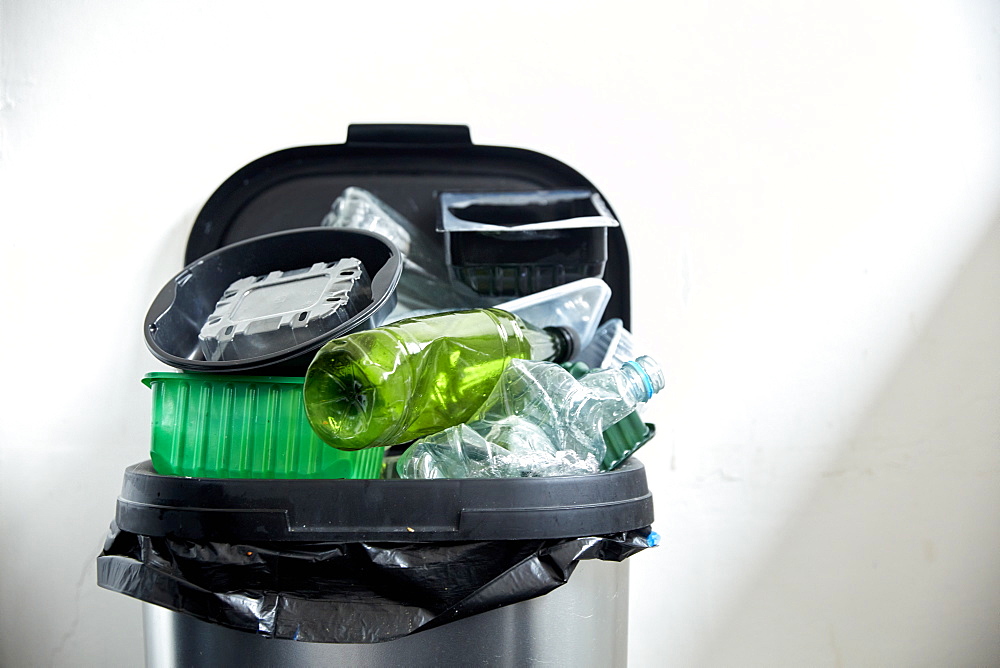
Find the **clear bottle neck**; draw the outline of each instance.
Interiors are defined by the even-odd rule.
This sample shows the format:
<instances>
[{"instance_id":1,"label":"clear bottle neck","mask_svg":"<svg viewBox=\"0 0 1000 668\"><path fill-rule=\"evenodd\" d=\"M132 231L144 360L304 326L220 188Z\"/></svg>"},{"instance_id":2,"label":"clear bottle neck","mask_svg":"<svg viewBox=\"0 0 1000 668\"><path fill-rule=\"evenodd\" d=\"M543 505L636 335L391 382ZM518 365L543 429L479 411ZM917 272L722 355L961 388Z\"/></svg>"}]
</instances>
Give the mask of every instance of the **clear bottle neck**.
<instances>
[{"instance_id":1,"label":"clear bottle neck","mask_svg":"<svg viewBox=\"0 0 1000 668\"><path fill-rule=\"evenodd\" d=\"M648 356L641 356L635 360L631 360L622 365L621 372L625 382L625 386L628 398L636 403L645 403L656 393L663 389L665 382L663 373L657 362Z\"/></svg>"}]
</instances>

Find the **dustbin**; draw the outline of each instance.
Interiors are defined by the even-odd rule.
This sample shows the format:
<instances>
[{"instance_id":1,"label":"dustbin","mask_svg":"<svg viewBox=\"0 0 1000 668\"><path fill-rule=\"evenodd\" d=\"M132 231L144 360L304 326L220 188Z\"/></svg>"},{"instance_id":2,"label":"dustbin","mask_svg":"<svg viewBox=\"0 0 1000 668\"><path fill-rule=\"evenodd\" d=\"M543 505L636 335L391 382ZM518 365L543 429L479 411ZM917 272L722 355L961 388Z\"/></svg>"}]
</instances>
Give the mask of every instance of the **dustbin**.
<instances>
[{"instance_id":1,"label":"dustbin","mask_svg":"<svg viewBox=\"0 0 1000 668\"><path fill-rule=\"evenodd\" d=\"M148 666L234 665L519 666L534 662L571 666L625 666L627 657L628 569L624 559L650 545L653 508L643 465L633 459L615 471L589 476L546 478L435 480L280 480L187 478L157 475L148 461L127 468L112 531L98 565L99 585L144 601L145 646Z\"/></svg>"},{"instance_id":2,"label":"dustbin","mask_svg":"<svg viewBox=\"0 0 1000 668\"><path fill-rule=\"evenodd\" d=\"M614 471L589 476L487 480L239 479L159 475L149 461L127 468L112 528L98 562L98 584L143 601L147 665L527 665L618 666L626 664L629 556L652 544L653 507L643 466L633 458ZM344 144L287 148L249 163L219 186L196 217L186 248L186 266L242 242L258 246L278 234L302 234L324 221L334 199L351 187L369 190L444 247L452 274L488 302L499 303L539 288L597 274L613 289L603 316L630 326L629 260L623 232L597 189L579 172L552 157L524 149L473 144L466 126L352 125ZM167 349L160 359L190 371L300 375L308 356L246 364L208 363L185 350L176 355ZM532 205L544 215L530 227L506 229L511 192L552 199ZM457 203L442 220L442 193L492 192L495 199ZM484 282L482 250L503 243L503 264ZM391 257L380 272L369 268L379 286L400 273ZM147 341L155 355L163 345L155 320L146 324ZM544 216L578 222L562 228ZM580 203L594 202L597 211L577 210ZM175 299L169 291L162 296L164 309Z\"/></svg>"}]
</instances>

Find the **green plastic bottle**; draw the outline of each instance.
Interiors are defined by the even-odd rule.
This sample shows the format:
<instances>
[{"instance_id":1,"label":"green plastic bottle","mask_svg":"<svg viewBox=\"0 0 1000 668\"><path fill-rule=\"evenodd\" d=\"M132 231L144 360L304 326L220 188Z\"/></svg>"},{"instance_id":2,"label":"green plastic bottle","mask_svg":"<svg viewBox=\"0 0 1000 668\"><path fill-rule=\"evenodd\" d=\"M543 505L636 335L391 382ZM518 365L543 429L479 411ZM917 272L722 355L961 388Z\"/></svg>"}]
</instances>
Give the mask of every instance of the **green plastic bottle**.
<instances>
[{"instance_id":1,"label":"green plastic bottle","mask_svg":"<svg viewBox=\"0 0 1000 668\"><path fill-rule=\"evenodd\" d=\"M477 309L430 315L398 321L383 327L362 331L329 342L317 353L306 374L304 388L305 412L314 431L329 445L346 450L402 444L468 420L489 394L511 358L560 361L570 358L577 335L567 328L536 329L514 315L498 309Z\"/></svg>"}]
</instances>

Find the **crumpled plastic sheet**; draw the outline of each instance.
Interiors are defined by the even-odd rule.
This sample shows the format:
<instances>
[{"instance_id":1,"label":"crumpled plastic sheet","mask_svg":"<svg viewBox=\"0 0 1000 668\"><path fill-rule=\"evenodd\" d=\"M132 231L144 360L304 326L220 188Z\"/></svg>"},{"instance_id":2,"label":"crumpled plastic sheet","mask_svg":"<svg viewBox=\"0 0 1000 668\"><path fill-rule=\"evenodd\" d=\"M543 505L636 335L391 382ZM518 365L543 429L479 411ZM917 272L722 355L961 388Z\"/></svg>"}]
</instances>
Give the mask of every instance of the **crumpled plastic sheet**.
<instances>
[{"instance_id":1,"label":"crumpled plastic sheet","mask_svg":"<svg viewBox=\"0 0 1000 668\"><path fill-rule=\"evenodd\" d=\"M405 451L396 464L399 477L406 479L486 478L537 477L579 475L591 475L599 472L600 462L591 451L581 455L574 449L562 449L551 440L534 421L513 414L492 422L479 420L450 427L415 442Z\"/></svg>"},{"instance_id":2,"label":"crumpled plastic sheet","mask_svg":"<svg viewBox=\"0 0 1000 668\"><path fill-rule=\"evenodd\" d=\"M331 542L230 544L145 536L123 531L113 524L97 564L99 586L215 624L270 637L312 642L371 643L393 640L495 608L540 596L566 583L580 559L620 561L651 545L650 527L618 534L564 539L410 543L341 543Z\"/></svg>"}]
</instances>

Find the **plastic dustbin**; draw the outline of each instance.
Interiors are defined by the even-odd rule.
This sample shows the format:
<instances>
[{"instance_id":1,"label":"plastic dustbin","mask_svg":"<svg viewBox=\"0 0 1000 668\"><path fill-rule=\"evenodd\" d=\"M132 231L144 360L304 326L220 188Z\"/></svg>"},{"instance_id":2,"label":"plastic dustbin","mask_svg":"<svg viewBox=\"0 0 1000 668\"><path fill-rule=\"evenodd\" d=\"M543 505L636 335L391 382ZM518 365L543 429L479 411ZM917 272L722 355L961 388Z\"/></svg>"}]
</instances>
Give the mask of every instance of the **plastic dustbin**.
<instances>
[{"instance_id":1,"label":"plastic dustbin","mask_svg":"<svg viewBox=\"0 0 1000 668\"><path fill-rule=\"evenodd\" d=\"M625 666L627 661L628 567L622 560L652 544L653 505L642 464L633 458L615 471L588 476L546 478L422 480L276 480L183 478L156 474L148 461L127 468L113 526L97 566L100 586L143 600L147 666L213 665L518 666L535 662L571 666Z\"/></svg>"},{"instance_id":2,"label":"plastic dustbin","mask_svg":"<svg viewBox=\"0 0 1000 668\"><path fill-rule=\"evenodd\" d=\"M192 467L160 476L149 461L127 468L113 523L98 563L98 585L142 601L147 662L151 666L209 665L518 666L536 663L571 666L625 666L627 661L628 557L652 545L653 506L642 464L632 458L615 470L591 476L543 478L427 480L288 478L294 466L238 466L262 478L225 477L234 471L204 464L221 461L235 442L212 411L209 391L191 419ZM369 257L339 246L314 258L312 242L288 266L276 264L275 244L295 238L346 236L343 230L319 228L335 199L349 188L365 189L391 207L444 249L437 229L442 193L587 192L604 201L595 186L579 172L554 158L524 149L473 144L466 126L351 125L345 144L297 147L270 154L245 165L220 185L197 216L188 239L185 262L191 272L227 266L218 258L253 260L252 265L202 283L202 274L182 271L156 298L145 323L148 344L159 360L188 371L299 376L314 341L248 363L198 360L196 329L175 318L210 316L215 301L198 298L196 307L186 308L195 283L177 292L178 278L224 289L236 279L356 256L365 265L378 295L363 326L375 326L387 314L403 260L393 247ZM629 256L622 226L616 224L553 236L542 230L505 232L504 241L518 252L507 264L522 275L565 283L582 267L585 275L599 274L612 291L603 316L630 326ZM273 445L284 438L265 410L261 461L278 462ZM451 253L456 273L478 270L478 264ZM489 233L464 231L461 247L492 238ZM639 423L633 439L637 445L653 436L652 426ZM169 444L175 456L188 454L177 438ZM212 445L222 454L206 460Z\"/></svg>"}]
</instances>

